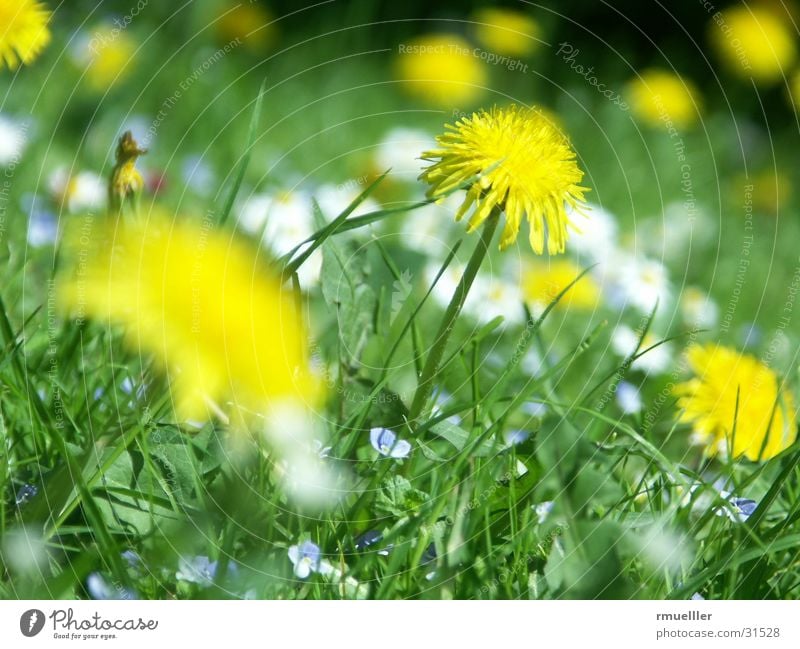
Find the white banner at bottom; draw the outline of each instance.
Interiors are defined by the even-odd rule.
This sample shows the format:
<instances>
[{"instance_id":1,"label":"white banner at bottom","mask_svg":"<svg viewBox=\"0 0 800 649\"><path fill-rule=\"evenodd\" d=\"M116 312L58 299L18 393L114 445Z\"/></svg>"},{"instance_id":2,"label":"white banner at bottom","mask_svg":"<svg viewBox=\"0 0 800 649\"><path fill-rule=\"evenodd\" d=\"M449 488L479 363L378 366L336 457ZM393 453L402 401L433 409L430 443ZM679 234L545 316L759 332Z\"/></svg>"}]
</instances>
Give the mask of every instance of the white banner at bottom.
<instances>
[{"instance_id":1,"label":"white banner at bottom","mask_svg":"<svg viewBox=\"0 0 800 649\"><path fill-rule=\"evenodd\" d=\"M183 646L200 640L203 647L236 642L236 646L346 648L363 646L400 649L456 646L460 649L560 645L634 647L700 646L705 647L800 647L800 602L786 601L541 601L468 601L434 602L422 601L302 602L280 601L0 601L0 647L103 646L118 648L152 646Z\"/></svg>"}]
</instances>

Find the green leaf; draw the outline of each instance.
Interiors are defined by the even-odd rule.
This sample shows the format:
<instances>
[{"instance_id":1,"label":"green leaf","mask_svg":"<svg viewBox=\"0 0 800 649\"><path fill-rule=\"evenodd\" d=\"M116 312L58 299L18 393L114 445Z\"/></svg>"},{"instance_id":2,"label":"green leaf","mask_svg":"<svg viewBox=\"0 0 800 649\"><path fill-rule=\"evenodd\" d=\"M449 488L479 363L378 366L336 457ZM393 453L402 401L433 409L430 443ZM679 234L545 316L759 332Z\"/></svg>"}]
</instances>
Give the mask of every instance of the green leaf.
<instances>
[{"instance_id":1,"label":"green leaf","mask_svg":"<svg viewBox=\"0 0 800 649\"><path fill-rule=\"evenodd\" d=\"M563 536L563 545L555 543L545 569L545 576L551 589L559 593L561 598L596 599L627 599L632 593L632 588L626 577L620 553L623 528L615 522L606 521L571 521L568 533Z\"/></svg>"},{"instance_id":2,"label":"green leaf","mask_svg":"<svg viewBox=\"0 0 800 649\"><path fill-rule=\"evenodd\" d=\"M152 477L142 474L141 467L134 463L135 453L126 452L121 454L104 474L92 491L92 496L101 516L110 530L130 534L145 535L163 524L164 520L178 518L177 514L170 508L166 494Z\"/></svg>"},{"instance_id":3,"label":"green leaf","mask_svg":"<svg viewBox=\"0 0 800 649\"><path fill-rule=\"evenodd\" d=\"M256 99L247 134L246 146L233 183L218 220L218 225L223 225L227 222L240 189L252 155L252 150L261 113L266 83L266 78L262 83Z\"/></svg>"},{"instance_id":4,"label":"green leaf","mask_svg":"<svg viewBox=\"0 0 800 649\"><path fill-rule=\"evenodd\" d=\"M377 297L374 291L365 281L363 269L346 251L344 246L332 240L328 240L322 248L323 258L321 276L321 285L323 296L328 304L336 308L339 336L348 364L355 365L361 352L374 328L373 317L377 302Z\"/></svg>"},{"instance_id":5,"label":"green leaf","mask_svg":"<svg viewBox=\"0 0 800 649\"><path fill-rule=\"evenodd\" d=\"M400 517L407 516L409 511L418 509L421 505L429 500L428 495L412 487L411 483L405 478L401 476L392 476L385 481L375 501L376 508L381 512Z\"/></svg>"},{"instance_id":6,"label":"green leaf","mask_svg":"<svg viewBox=\"0 0 800 649\"><path fill-rule=\"evenodd\" d=\"M287 278L297 271L302 264L308 259L315 250L319 248L343 226L345 222L352 213L374 190L383 180L389 172L385 172L375 180L340 213L333 221L311 237L294 248L280 260L286 264L283 270L283 277ZM298 257L291 259L305 244L309 244ZM321 212L318 204L314 200L314 210L317 215Z\"/></svg>"},{"instance_id":7,"label":"green leaf","mask_svg":"<svg viewBox=\"0 0 800 649\"><path fill-rule=\"evenodd\" d=\"M448 421L444 420L430 427L430 431L453 445L458 451L462 451L473 439L468 432L456 425ZM486 440L473 450L472 455L479 457L488 457L496 455L500 448L496 445Z\"/></svg>"}]
</instances>

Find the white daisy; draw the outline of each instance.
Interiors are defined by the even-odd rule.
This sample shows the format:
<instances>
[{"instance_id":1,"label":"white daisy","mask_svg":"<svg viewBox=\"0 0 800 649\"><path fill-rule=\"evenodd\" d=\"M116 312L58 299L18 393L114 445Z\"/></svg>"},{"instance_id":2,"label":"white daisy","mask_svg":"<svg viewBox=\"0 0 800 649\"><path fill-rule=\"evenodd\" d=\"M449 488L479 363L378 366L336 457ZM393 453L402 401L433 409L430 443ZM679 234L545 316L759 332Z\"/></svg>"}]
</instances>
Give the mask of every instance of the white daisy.
<instances>
[{"instance_id":1,"label":"white daisy","mask_svg":"<svg viewBox=\"0 0 800 649\"><path fill-rule=\"evenodd\" d=\"M445 270L432 290L431 295L432 300L442 308L446 308L449 304L456 290L466 266L453 260ZM433 284L440 270L440 264L431 262L424 268L424 281L428 287ZM470 304L470 296L467 296L467 303Z\"/></svg>"},{"instance_id":2,"label":"white daisy","mask_svg":"<svg viewBox=\"0 0 800 649\"><path fill-rule=\"evenodd\" d=\"M260 194L252 194L239 206L237 218L240 227L245 231L252 234L256 234L260 233L266 221L269 209L274 199L271 194L262 193Z\"/></svg>"},{"instance_id":3,"label":"white daisy","mask_svg":"<svg viewBox=\"0 0 800 649\"><path fill-rule=\"evenodd\" d=\"M375 164L381 173L391 168L390 177L394 180L409 182L415 182L423 167L420 158L420 153L437 147L433 136L422 130L403 127L398 127L389 131L378 145L375 157Z\"/></svg>"},{"instance_id":4,"label":"white daisy","mask_svg":"<svg viewBox=\"0 0 800 649\"><path fill-rule=\"evenodd\" d=\"M650 255L675 261L686 257L691 250L695 250L712 241L716 231L715 224L707 212L696 205L680 202L672 202L665 206L663 215L642 219L636 226L634 235L635 249Z\"/></svg>"},{"instance_id":5,"label":"white daisy","mask_svg":"<svg viewBox=\"0 0 800 649\"><path fill-rule=\"evenodd\" d=\"M695 287L688 287L681 293L680 303L681 313L685 323L689 326L704 329L708 329L712 328L718 323L719 311L717 304L705 293L701 290Z\"/></svg>"},{"instance_id":6,"label":"white daisy","mask_svg":"<svg viewBox=\"0 0 800 649\"><path fill-rule=\"evenodd\" d=\"M258 234L263 231L262 243L277 257L285 255L315 232L312 201L309 195L302 191L282 192L275 196L268 194L255 194L249 197L238 210L238 221L242 229L253 234ZM302 286L307 287L318 283L320 275L322 259L321 251L317 250L303 264L297 273Z\"/></svg>"},{"instance_id":7,"label":"white daisy","mask_svg":"<svg viewBox=\"0 0 800 649\"><path fill-rule=\"evenodd\" d=\"M471 289L465 309L469 313L479 322L486 323L501 315L504 319L505 323L518 324L524 321L525 316L522 293L518 284L508 282L498 276L489 277L478 276Z\"/></svg>"},{"instance_id":8,"label":"white daisy","mask_svg":"<svg viewBox=\"0 0 800 649\"><path fill-rule=\"evenodd\" d=\"M62 166L51 173L48 179L48 187L58 201L62 202L71 213L100 211L105 207L107 199L107 185L101 176L91 171L81 171L72 176L68 169Z\"/></svg>"},{"instance_id":9,"label":"white daisy","mask_svg":"<svg viewBox=\"0 0 800 649\"><path fill-rule=\"evenodd\" d=\"M328 219L333 219L342 213L366 188L366 184L362 186L339 186L331 184L320 185L313 194L324 216ZM380 210L381 206L373 197L368 197L357 206L349 217L353 217Z\"/></svg>"},{"instance_id":10,"label":"white daisy","mask_svg":"<svg viewBox=\"0 0 800 649\"><path fill-rule=\"evenodd\" d=\"M623 305L630 305L642 313L649 314L657 303L663 308L670 298L671 293L667 269L660 262L650 259L642 259L629 256L618 265L618 272L614 273L615 284L618 289L617 299L621 300Z\"/></svg>"},{"instance_id":11,"label":"white daisy","mask_svg":"<svg viewBox=\"0 0 800 649\"><path fill-rule=\"evenodd\" d=\"M478 276L473 283L463 307L463 313L478 322L485 323L501 315L507 323L518 323L524 320L521 292L517 286L505 281L499 277L490 277ZM446 308L455 294L465 269L464 265L454 261L445 270L431 292L431 297L441 308ZM429 263L424 270L424 280L429 287L433 283L440 269L439 263Z\"/></svg>"},{"instance_id":12,"label":"white daisy","mask_svg":"<svg viewBox=\"0 0 800 649\"><path fill-rule=\"evenodd\" d=\"M69 185L67 197L67 204L70 212L94 211L104 208L107 200L107 186L102 177L92 171L82 171L72 178Z\"/></svg>"},{"instance_id":13,"label":"white daisy","mask_svg":"<svg viewBox=\"0 0 800 649\"><path fill-rule=\"evenodd\" d=\"M631 368L649 374L660 374L668 369L672 361L672 346L668 343L664 343L646 352L632 363ZM627 325L620 325L615 329L611 339L611 346L615 353L622 358L628 357L636 351L639 335ZM659 342L658 338L649 331L639 349L639 354Z\"/></svg>"},{"instance_id":14,"label":"white daisy","mask_svg":"<svg viewBox=\"0 0 800 649\"><path fill-rule=\"evenodd\" d=\"M454 239L452 233L455 227L455 215L463 199L452 193L437 203L432 203L410 211L404 218L400 233L404 245L411 250L422 252L438 259L443 259L450 252Z\"/></svg>"},{"instance_id":15,"label":"white daisy","mask_svg":"<svg viewBox=\"0 0 800 649\"><path fill-rule=\"evenodd\" d=\"M25 123L11 118L0 113L0 167L6 167L10 165L14 165L18 163L24 151L27 142L26 129Z\"/></svg>"},{"instance_id":16,"label":"white daisy","mask_svg":"<svg viewBox=\"0 0 800 649\"><path fill-rule=\"evenodd\" d=\"M585 216L573 210L570 211L570 217L576 229L570 230L568 247L584 260L591 263L602 263L606 261L612 256L617 244L617 219L613 214L597 204L589 203L585 211Z\"/></svg>"}]
</instances>

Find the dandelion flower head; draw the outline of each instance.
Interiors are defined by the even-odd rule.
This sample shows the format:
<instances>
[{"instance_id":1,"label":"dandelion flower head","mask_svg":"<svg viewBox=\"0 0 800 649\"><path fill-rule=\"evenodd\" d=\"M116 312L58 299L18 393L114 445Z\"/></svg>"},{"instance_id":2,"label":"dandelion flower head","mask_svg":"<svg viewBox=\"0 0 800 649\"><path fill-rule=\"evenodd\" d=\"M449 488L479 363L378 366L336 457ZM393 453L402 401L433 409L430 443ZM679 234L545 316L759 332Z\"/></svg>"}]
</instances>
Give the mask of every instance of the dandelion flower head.
<instances>
[{"instance_id":1,"label":"dandelion flower head","mask_svg":"<svg viewBox=\"0 0 800 649\"><path fill-rule=\"evenodd\" d=\"M670 121L679 128L692 126L698 119L701 105L699 90L688 80L667 70L651 69L643 72L629 84L628 91L631 108L635 116L644 123L656 127L662 126L665 120Z\"/></svg>"},{"instance_id":2,"label":"dandelion flower head","mask_svg":"<svg viewBox=\"0 0 800 649\"><path fill-rule=\"evenodd\" d=\"M757 83L770 84L780 81L790 70L797 56L797 50L793 35L789 28L791 24L789 15L779 15L772 7L758 6L749 3L727 9L715 16L709 27L711 42L719 57L731 72L744 79L753 78Z\"/></svg>"},{"instance_id":3,"label":"dandelion flower head","mask_svg":"<svg viewBox=\"0 0 800 649\"><path fill-rule=\"evenodd\" d=\"M524 272L522 280L523 290L526 300L539 307L546 307L581 274L581 268L567 259L551 259L549 263L532 265ZM600 289L593 277L587 274L571 286L559 302L556 308L565 309L592 310L597 307L600 299Z\"/></svg>"},{"instance_id":4,"label":"dandelion flower head","mask_svg":"<svg viewBox=\"0 0 800 649\"><path fill-rule=\"evenodd\" d=\"M214 24L219 40L223 43L228 44L241 42L250 50L256 52L266 50L275 42L277 35L275 20L263 4L250 2L246 3L236 2L231 5L223 5L219 16Z\"/></svg>"},{"instance_id":5,"label":"dandelion flower head","mask_svg":"<svg viewBox=\"0 0 800 649\"><path fill-rule=\"evenodd\" d=\"M133 70L132 61L136 54L137 45L135 40L127 32L105 25L101 25L88 34L84 40L83 46L76 54L77 62L85 71L85 78L90 88L96 92L104 92Z\"/></svg>"},{"instance_id":6,"label":"dandelion flower head","mask_svg":"<svg viewBox=\"0 0 800 649\"><path fill-rule=\"evenodd\" d=\"M579 185L584 173L578 167L575 153L563 132L540 111L512 105L508 107L481 111L460 119L437 138L438 148L423 153L422 158L432 163L421 175L421 179L430 184L429 197L441 197L473 179L478 178L467 189L466 196L456 215L456 221L469 214L468 231L475 231L495 209L505 211L505 223L499 247L504 249L516 241L523 218L528 219L530 245L536 254L542 254L546 243L549 254L558 254L565 250L570 222L569 211L581 210L584 194L588 189Z\"/></svg>"},{"instance_id":7,"label":"dandelion flower head","mask_svg":"<svg viewBox=\"0 0 800 649\"><path fill-rule=\"evenodd\" d=\"M209 404L230 404L261 412L273 403L314 401L318 385L309 372L305 346L305 328L293 300L249 245L229 234L214 230L210 221L201 222L175 219L156 211L147 218L110 219L94 231L87 220L71 236L71 257L82 261L60 282L60 300L71 312L124 328L128 346L153 357L168 373L179 416L201 422L209 417Z\"/></svg>"},{"instance_id":8,"label":"dandelion flower head","mask_svg":"<svg viewBox=\"0 0 800 649\"><path fill-rule=\"evenodd\" d=\"M733 349L712 344L690 346L687 352L689 365L694 375L691 379L676 386L678 405L682 410L680 421L692 424L697 439L705 445L709 456L724 452L736 457L744 456L753 461L774 457L794 442L797 431L796 411L792 395L780 385L776 374L759 360L749 355L741 354Z\"/></svg>"},{"instance_id":9,"label":"dandelion flower head","mask_svg":"<svg viewBox=\"0 0 800 649\"><path fill-rule=\"evenodd\" d=\"M396 73L402 87L411 95L431 105L444 107L461 106L472 103L482 92L487 80L486 70L479 58L473 56L472 47L467 41L458 36L446 34L431 34L419 37L399 46L396 62Z\"/></svg>"},{"instance_id":10,"label":"dandelion flower head","mask_svg":"<svg viewBox=\"0 0 800 649\"><path fill-rule=\"evenodd\" d=\"M501 55L518 57L529 55L539 44L538 38L541 30L538 23L530 16L524 12L496 7L485 7L475 12L471 19L475 22L475 35L479 42L490 51Z\"/></svg>"},{"instance_id":11,"label":"dandelion flower head","mask_svg":"<svg viewBox=\"0 0 800 649\"><path fill-rule=\"evenodd\" d=\"M43 3L33 0L0 0L0 68L4 65L14 71L21 63L30 64L50 42L51 36L48 25L51 14Z\"/></svg>"}]
</instances>

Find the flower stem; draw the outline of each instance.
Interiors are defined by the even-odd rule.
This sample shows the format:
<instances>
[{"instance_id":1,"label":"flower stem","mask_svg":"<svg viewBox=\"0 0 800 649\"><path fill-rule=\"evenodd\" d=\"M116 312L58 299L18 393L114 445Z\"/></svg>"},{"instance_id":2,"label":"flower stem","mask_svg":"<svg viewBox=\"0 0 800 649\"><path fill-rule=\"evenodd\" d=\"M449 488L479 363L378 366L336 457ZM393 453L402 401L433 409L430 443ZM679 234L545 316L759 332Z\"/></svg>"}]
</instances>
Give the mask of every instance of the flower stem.
<instances>
[{"instance_id":1,"label":"flower stem","mask_svg":"<svg viewBox=\"0 0 800 649\"><path fill-rule=\"evenodd\" d=\"M421 415L432 392L436 376L450 335L455 325L456 320L462 309L469 291L488 250L499 221L500 211L495 208L485 222L481 238L475 248L444 315L437 334L419 378L418 385L409 412L409 423L413 422Z\"/></svg>"}]
</instances>

